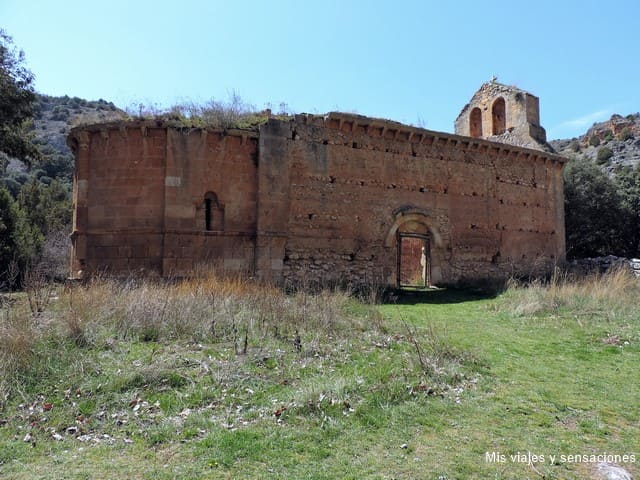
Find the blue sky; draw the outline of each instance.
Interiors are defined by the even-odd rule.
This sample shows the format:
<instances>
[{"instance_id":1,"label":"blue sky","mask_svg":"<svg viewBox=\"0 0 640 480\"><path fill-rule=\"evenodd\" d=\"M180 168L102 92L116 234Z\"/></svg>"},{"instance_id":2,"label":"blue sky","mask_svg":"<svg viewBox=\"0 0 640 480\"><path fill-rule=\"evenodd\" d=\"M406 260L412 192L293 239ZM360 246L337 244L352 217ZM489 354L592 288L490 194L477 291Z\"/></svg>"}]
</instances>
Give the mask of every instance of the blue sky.
<instances>
[{"instance_id":1,"label":"blue sky","mask_svg":"<svg viewBox=\"0 0 640 480\"><path fill-rule=\"evenodd\" d=\"M27 64L36 76L36 89L43 93L112 101L122 108L139 102L164 106L187 100L228 99L232 91L257 108L284 103L294 112L322 113L336 109L420 125L428 129L451 132L458 113L481 84L496 75L501 83L513 84L540 97L541 121L550 139L571 137L583 133L593 122L607 119L614 113L626 114L640 111L640 3L636 0L604 1L481 1L273 0L267 1L143 0L75 1L0 0L0 24L26 54Z\"/></svg>"}]
</instances>

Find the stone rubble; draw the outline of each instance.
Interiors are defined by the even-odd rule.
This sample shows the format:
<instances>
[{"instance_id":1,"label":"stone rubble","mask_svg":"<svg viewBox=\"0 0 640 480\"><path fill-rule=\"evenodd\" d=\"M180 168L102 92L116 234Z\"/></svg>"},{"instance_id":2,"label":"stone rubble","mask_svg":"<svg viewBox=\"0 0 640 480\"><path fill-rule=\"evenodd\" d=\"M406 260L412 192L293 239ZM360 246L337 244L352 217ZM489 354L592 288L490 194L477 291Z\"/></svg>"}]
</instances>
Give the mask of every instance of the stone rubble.
<instances>
[{"instance_id":1,"label":"stone rubble","mask_svg":"<svg viewBox=\"0 0 640 480\"><path fill-rule=\"evenodd\" d=\"M631 259L610 255L608 256L591 258L577 259L568 262L569 271L580 274L599 273L604 273L617 268L627 268L635 277L640 277L640 258L633 258Z\"/></svg>"}]
</instances>

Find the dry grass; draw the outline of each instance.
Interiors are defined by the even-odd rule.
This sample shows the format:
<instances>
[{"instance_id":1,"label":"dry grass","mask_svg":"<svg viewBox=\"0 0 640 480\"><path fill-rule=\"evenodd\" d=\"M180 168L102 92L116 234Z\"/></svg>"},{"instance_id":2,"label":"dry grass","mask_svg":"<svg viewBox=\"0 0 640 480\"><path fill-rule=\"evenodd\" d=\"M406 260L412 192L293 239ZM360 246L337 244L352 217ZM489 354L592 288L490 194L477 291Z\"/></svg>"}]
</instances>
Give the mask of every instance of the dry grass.
<instances>
[{"instance_id":1,"label":"dry grass","mask_svg":"<svg viewBox=\"0 0 640 480\"><path fill-rule=\"evenodd\" d=\"M147 105L139 103L127 107L127 113L130 118L162 120L174 128L228 128L255 129L260 125L266 123L270 117L285 119L292 115L286 104L280 103L280 111L273 115L270 110L258 111L254 106L247 103L236 93L232 92L226 101L213 99L203 102L186 101L173 105L167 109L154 105Z\"/></svg>"},{"instance_id":2,"label":"dry grass","mask_svg":"<svg viewBox=\"0 0 640 480\"><path fill-rule=\"evenodd\" d=\"M28 317L26 319L17 315L5 306L5 310L0 312L2 315L0 318L0 409L9 396L10 388L17 378L23 373L28 371L33 351L34 339L36 335L32 323Z\"/></svg>"},{"instance_id":3,"label":"dry grass","mask_svg":"<svg viewBox=\"0 0 640 480\"><path fill-rule=\"evenodd\" d=\"M637 300L640 296L640 279L635 277L626 269L621 268L609 271L603 274L594 274L584 277L576 278L566 274L555 274L548 283L538 282L523 285L512 282L509 287L504 297L509 303L511 311L519 316L523 316L552 313L564 309L571 310L576 316L589 315L598 315L608 319L614 316L623 316L632 315L636 308Z\"/></svg>"},{"instance_id":4,"label":"dry grass","mask_svg":"<svg viewBox=\"0 0 640 480\"><path fill-rule=\"evenodd\" d=\"M273 342L288 344L299 351L355 331L381 327L379 314L372 310L370 316L345 314L351 301L349 293L338 290L325 290L313 295L303 292L288 295L273 287L259 285L240 278L223 279L210 275L171 283L155 282L132 279L126 282L101 279L61 292L47 291L48 297L40 302L44 307L34 310L31 305L35 294L41 295L43 289L26 292L27 302L16 302L0 311L0 371L2 395L7 398L11 385L19 384L24 373L39 362L50 363L42 358L54 356L65 348L111 348L115 343L132 341L153 342L185 341L190 342L222 342L232 345L236 354L245 354L249 351L268 347Z\"/></svg>"},{"instance_id":5,"label":"dry grass","mask_svg":"<svg viewBox=\"0 0 640 480\"><path fill-rule=\"evenodd\" d=\"M638 452L637 366L639 355L637 280L614 272L574 282L558 277L550 283L514 287L496 298L480 298L455 292L425 292L394 304L368 306L339 291L288 294L238 279L223 280L212 275L173 283L96 281L53 296L42 313L32 315L26 294L15 294L0 307L0 346L2 354L0 422L0 478L49 478L372 478L423 478L427 470L435 478L530 478L531 466L522 463L488 464L486 451L548 453ZM544 478L585 478L571 463L534 465Z\"/></svg>"},{"instance_id":6,"label":"dry grass","mask_svg":"<svg viewBox=\"0 0 640 480\"><path fill-rule=\"evenodd\" d=\"M353 328L353 319L345 319L342 313L349 298L348 294L337 291L324 291L316 295L301 293L286 295L276 288L254 284L240 279L222 279L210 277L188 280L168 285L146 282L129 282L124 284L111 281L97 281L85 288L78 289L69 293L70 311L74 324L85 325L89 342L94 342L106 334L122 338L136 337L143 340L186 338L193 340L206 339L230 340L235 335L247 335L250 341L257 341L266 336L288 336L297 331L301 334L318 333L335 334L347 326ZM99 332L105 328L108 332Z\"/></svg>"}]
</instances>

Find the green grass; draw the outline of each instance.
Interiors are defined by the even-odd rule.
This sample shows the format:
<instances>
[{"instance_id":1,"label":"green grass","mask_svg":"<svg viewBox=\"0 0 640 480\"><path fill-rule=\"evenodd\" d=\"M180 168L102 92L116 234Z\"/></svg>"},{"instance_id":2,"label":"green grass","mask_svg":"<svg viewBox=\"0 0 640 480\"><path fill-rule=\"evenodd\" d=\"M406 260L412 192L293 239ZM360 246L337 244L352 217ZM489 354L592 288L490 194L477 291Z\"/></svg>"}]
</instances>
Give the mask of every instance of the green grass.
<instances>
[{"instance_id":1,"label":"green grass","mask_svg":"<svg viewBox=\"0 0 640 480\"><path fill-rule=\"evenodd\" d=\"M48 319L31 319L34 342L29 348L30 371L14 361L20 375L6 385L0 417L0 476L8 478L136 478L140 479L241 478L519 479L530 478L569 479L592 478L594 464L561 461L560 454L640 454L640 408L637 369L640 357L638 281L605 278L572 290L564 283L513 288L494 298L453 291L413 292L395 304L368 306L337 294L286 297L272 291L260 291L261 303L239 286L219 294L220 304L210 303L211 311L190 303L190 323L177 333L172 301L183 310L194 286L142 287L151 306L156 292L166 299L161 320L130 318L107 303L112 296L96 289L74 297L74 307L86 342L76 343L59 322L70 314L68 298L63 295L49 306ZM243 344L219 315L219 334L206 333L204 326L220 305L234 314L236 330L249 332L247 354L237 353ZM153 311L130 303L142 291L134 289L117 295L126 312ZM546 457L530 466L508 458L522 451ZM5 311L3 328L29 316L16 305L10 315ZM151 324L158 329L153 341L145 341L140 329ZM506 462L487 462L486 452L501 452ZM636 463L620 464L637 477ZM244 300L231 306L231 296ZM267 326L256 318L270 319ZM55 441L53 430L63 438Z\"/></svg>"},{"instance_id":2,"label":"green grass","mask_svg":"<svg viewBox=\"0 0 640 480\"><path fill-rule=\"evenodd\" d=\"M448 344L473 351L489 365L489 371L478 384L479 389L469 392L452 423L454 427L429 438L439 440L433 457L445 459L446 476L452 478L535 478L537 474L527 465L508 463L503 465L483 464L483 452L499 451L508 455L528 451L546 456L601 453L638 454L640 443L636 435L640 414L636 369L640 351L639 308L634 297L615 299L620 292L612 285L611 298L597 299L580 308L573 305L538 310L532 315L514 315L532 292L548 298L553 287L536 287L509 292L494 300L457 303L456 297L450 298L451 303L406 305L401 308L402 315L418 324L431 326L445 332ZM550 465L548 461L535 467L547 478L590 478L584 473L588 466L569 463ZM460 448L451 465L452 455L446 453L459 439L471 439L467 448ZM385 306L383 310L393 314L397 307ZM575 292L565 292L567 302L575 296ZM629 470L638 473L634 463L628 463ZM606 290L608 279L601 279ZM637 279L633 288L637 296ZM610 304L622 300L619 306Z\"/></svg>"}]
</instances>

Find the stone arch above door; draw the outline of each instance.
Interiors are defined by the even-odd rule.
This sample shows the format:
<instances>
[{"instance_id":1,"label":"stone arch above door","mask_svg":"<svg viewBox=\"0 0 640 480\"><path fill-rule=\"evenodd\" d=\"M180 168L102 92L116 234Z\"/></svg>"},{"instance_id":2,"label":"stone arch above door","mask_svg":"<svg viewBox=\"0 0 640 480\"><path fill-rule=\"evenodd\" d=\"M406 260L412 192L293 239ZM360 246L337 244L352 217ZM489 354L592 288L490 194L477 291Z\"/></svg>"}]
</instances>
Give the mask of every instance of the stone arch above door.
<instances>
[{"instance_id":1,"label":"stone arch above door","mask_svg":"<svg viewBox=\"0 0 640 480\"><path fill-rule=\"evenodd\" d=\"M402 237L420 236L428 237L429 253L428 251L431 284L436 285L444 280L444 272L449 257L447 248L448 237L446 212L442 211L437 212L410 205L405 205L393 211L394 220L384 239L384 247L388 249L390 253L396 250L396 266L393 278L389 278L390 283L398 284L399 268L397 260L398 250L398 239Z\"/></svg>"},{"instance_id":2,"label":"stone arch above door","mask_svg":"<svg viewBox=\"0 0 640 480\"><path fill-rule=\"evenodd\" d=\"M395 212L395 220L388 232L385 238L384 247L393 247L396 240L396 235L398 231L427 234L432 238L434 248L439 248L443 246L443 242L441 234L435 226L432 217L420 208L410 208L408 209L401 209Z\"/></svg>"}]
</instances>

